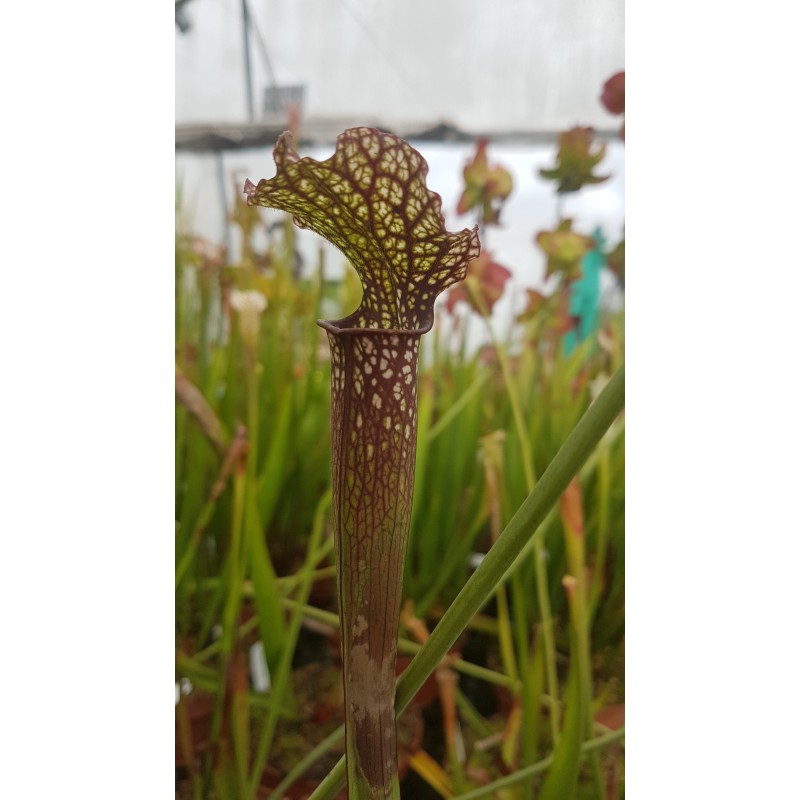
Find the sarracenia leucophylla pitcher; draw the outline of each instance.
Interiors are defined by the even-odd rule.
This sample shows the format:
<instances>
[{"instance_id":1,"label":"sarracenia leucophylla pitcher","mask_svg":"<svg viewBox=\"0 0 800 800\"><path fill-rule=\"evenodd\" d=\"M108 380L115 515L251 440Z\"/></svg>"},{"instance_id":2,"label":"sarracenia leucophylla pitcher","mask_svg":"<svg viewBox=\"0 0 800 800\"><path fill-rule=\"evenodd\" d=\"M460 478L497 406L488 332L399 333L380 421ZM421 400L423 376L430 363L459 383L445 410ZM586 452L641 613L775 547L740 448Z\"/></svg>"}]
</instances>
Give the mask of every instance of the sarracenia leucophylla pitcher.
<instances>
[{"instance_id":1,"label":"sarracenia leucophylla pitcher","mask_svg":"<svg viewBox=\"0 0 800 800\"><path fill-rule=\"evenodd\" d=\"M403 140L371 128L353 128L339 135L333 156L324 162L299 157L292 148L290 133L282 134L273 153L278 172L274 178L244 185L249 204L281 209L293 215L296 223L318 233L338 247L356 269L364 289L360 308L342 320L318 322L329 337L332 371L332 502L337 559L345 699L347 773L350 798L399 798L395 713L395 665L403 570L412 503L417 429L417 374L420 337L432 328L435 298L451 285L464 279L468 265L480 252L477 228L450 234L445 230L439 195L426 189L427 164L420 154Z\"/></svg>"}]
</instances>

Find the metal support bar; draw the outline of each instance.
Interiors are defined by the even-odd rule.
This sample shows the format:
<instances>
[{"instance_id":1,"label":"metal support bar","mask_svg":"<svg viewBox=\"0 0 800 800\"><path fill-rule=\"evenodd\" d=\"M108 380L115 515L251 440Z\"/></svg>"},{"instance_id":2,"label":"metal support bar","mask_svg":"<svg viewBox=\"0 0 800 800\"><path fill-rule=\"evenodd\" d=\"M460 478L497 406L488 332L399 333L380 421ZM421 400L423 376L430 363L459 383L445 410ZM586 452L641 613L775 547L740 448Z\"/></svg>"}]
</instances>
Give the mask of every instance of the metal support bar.
<instances>
[{"instance_id":1,"label":"metal support bar","mask_svg":"<svg viewBox=\"0 0 800 800\"><path fill-rule=\"evenodd\" d=\"M251 123L255 121L252 78L249 37L250 19L246 0L242 0L241 4L242 8L243 34L246 91L248 114L248 119Z\"/></svg>"}]
</instances>

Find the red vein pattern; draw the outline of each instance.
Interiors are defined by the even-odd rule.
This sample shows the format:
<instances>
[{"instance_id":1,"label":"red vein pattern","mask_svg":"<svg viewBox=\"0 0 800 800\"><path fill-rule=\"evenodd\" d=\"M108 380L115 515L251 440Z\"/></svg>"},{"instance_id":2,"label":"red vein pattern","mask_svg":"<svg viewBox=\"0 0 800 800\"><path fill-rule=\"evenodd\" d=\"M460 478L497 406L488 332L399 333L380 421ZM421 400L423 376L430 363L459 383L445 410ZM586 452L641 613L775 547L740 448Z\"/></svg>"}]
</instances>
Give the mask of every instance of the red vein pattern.
<instances>
[{"instance_id":1,"label":"red vein pattern","mask_svg":"<svg viewBox=\"0 0 800 800\"><path fill-rule=\"evenodd\" d=\"M370 787L389 786L396 769L394 702L394 668L403 571L413 493L417 414L416 388L419 333L350 331L343 333L327 325L332 357L333 505L339 566L343 654L346 670L345 696L352 721L348 731L360 756L360 767Z\"/></svg>"},{"instance_id":2,"label":"red vein pattern","mask_svg":"<svg viewBox=\"0 0 800 800\"><path fill-rule=\"evenodd\" d=\"M427 165L422 156L402 139L370 128L347 129L337 139L334 155L324 162L299 157L291 146L291 135L287 132L280 137L273 153L278 172L274 178L244 185L249 204L279 208L293 214L298 225L312 229L337 246L354 266L365 288L361 308L347 320L348 326L408 330L428 330L432 324L434 298L449 286L465 278L468 263L479 254L477 228L452 234L445 231L440 196L426 188Z\"/></svg>"},{"instance_id":3,"label":"red vein pattern","mask_svg":"<svg viewBox=\"0 0 800 800\"><path fill-rule=\"evenodd\" d=\"M404 563L412 504L417 428L417 373L420 336L432 327L435 298L449 286L465 278L468 263L480 254L477 228L453 234L445 231L440 196L426 188L427 165L421 155L401 139L369 128L356 128L339 135L334 155L324 163L296 156L285 133L275 146L276 177L244 185L249 204L276 207L294 214L296 223L312 229L339 247L357 270L365 290L360 308L345 319L318 323L328 332L332 363L332 466L334 531L338 562L339 598L345 683L347 753L356 753L356 759L348 758L348 780L376 798L390 797L397 780L394 700L396 648Z\"/></svg>"}]
</instances>

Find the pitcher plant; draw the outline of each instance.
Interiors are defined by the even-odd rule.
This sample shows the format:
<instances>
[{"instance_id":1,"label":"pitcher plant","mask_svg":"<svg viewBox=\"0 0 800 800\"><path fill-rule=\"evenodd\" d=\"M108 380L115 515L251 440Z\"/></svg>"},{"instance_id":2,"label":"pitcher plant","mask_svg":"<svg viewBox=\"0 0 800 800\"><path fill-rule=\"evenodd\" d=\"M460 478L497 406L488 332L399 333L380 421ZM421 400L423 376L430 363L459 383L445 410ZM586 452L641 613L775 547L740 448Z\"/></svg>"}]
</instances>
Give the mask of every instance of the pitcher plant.
<instances>
[{"instance_id":1,"label":"pitcher plant","mask_svg":"<svg viewBox=\"0 0 800 800\"><path fill-rule=\"evenodd\" d=\"M317 323L327 332L331 352L333 525L336 548L344 679L346 760L350 799L399 798L395 710L395 666L404 562L411 515L417 430L417 375L420 337L433 327L435 297L466 276L467 266L481 253L477 227L450 234L445 230L440 196L426 188L427 163L405 140L365 127L346 130L337 139L334 155L324 162L296 155L288 132L280 136L274 152L277 174L273 179L244 183L248 204L280 209L292 214L297 225L311 229L338 247L357 271L364 290L359 309L342 319Z\"/></svg>"}]
</instances>

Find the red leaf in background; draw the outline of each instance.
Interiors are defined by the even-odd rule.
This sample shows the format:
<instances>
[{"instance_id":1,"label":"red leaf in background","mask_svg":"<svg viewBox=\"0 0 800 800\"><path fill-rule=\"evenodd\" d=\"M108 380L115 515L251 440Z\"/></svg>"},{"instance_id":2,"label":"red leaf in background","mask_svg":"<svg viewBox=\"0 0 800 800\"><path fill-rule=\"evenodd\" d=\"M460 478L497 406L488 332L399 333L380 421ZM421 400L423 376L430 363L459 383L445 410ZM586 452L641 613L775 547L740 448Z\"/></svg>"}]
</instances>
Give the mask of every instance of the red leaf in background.
<instances>
[{"instance_id":1,"label":"red leaf in background","mask_svg":"<svg viewBox=\"0 0 800 800\"><path fill-rule=\"evenodd\" d=\"M624 114L625 108L625 72L622 71L615 74L605 82L600 100L602 104L609 113L617 115Z\"/></svg>"},{"instance_id":2,"label":"red leaf in background","mask_svg":"<svg viewBox=\"0 0 800 800\"><path fill-rule=\"evenodd\" d=\"M595 721L607 728L611 730L616 730L625 725L625 705L622 703L608 706L599 710L595 714Z\"/></svg>"},{"instance_id":3,"label":"red leaf in background","mask_svg":"<svg viewBox=\"0 0 800 800\"><path fill-rule=\"evenodd\" d=\"M466 280L452 289L448 293L445 306L448 312L452 313L456 304L461 301L468 303L476 312L482 313L481 304L485 313L490 313L494 305L502 296L506 282L511 276L511 272L505 267L493 260L490 252L484 251L470 263ZM466 286L467 281L478 296L481 302L476 303Z\"/></svg>"},{"instance_id":4,"label":"red leaf in background","mask_svg":"<svg viewBox=\"0 0 800 800\"><path fill-rule=\"evenodd\" d=\"M615 74L606 81L600 98L600 102L609 113L616 115L624 114L625 110L625 72L622 71ZM624 120L619 134L624 142L625 136L625 127Z\"/></svg>"},{"instance_id":5,"label":"red leaf in background","mask_svg":"<svg viewBox=\"0 0 800 800\"><path fill-rule=\"evenodd\" d=\"M503 167L499 165L489 166L486 153L488 140L483 138L478 141L475 155L472 161L467 163L464 168L465 189L460 198L457 207L457 212L460 216L475 208L479 208L483 224L499 224L499 214L503 204L513 189L513 180L511 174Z\"/></svg>"}]
</instances>

